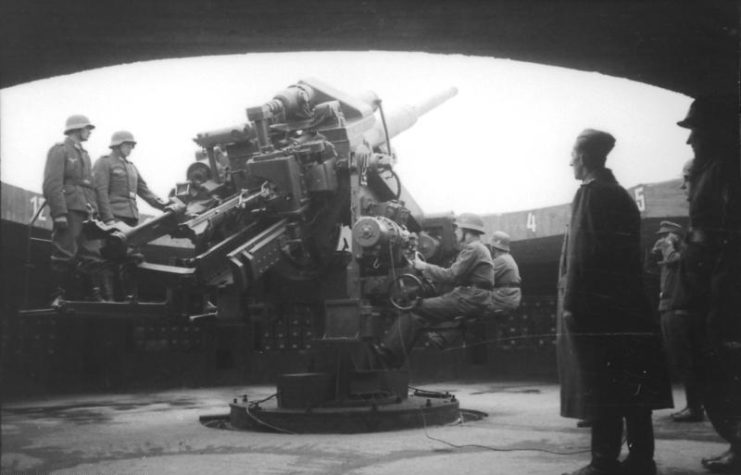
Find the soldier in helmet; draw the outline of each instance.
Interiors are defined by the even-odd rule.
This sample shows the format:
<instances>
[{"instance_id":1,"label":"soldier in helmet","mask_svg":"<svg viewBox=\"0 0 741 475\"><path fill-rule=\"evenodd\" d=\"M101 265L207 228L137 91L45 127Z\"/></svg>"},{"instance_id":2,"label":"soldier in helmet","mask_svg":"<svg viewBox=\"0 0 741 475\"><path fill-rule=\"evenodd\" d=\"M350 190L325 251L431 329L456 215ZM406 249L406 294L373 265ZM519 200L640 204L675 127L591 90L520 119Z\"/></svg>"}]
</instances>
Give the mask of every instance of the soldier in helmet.
<instances>
[{"instance_id":1,"label":"soldier in helmet","mask_svg":"<svg viewBox=\"0 0 741 475\"><path fill-rule=\"evenodd\" d=\"M515 310L519 307L521 300L521 280L518 266L510 252L510 236L506 233L502 231L495 231L492 235L490 247L492 254L495 274L494 287L492 298L493 310L511 311Z\"/></svg>"},{"instance_id":2,"label":"soldier in helmet","mask_svg":"<svg viewBox=\"0 0 741 475\"><path fill-rule=\"evenodd\" d=\"M557 317L558 323L557 349L559 377L561 385L561 416L590 421L591 425L591 463L570 475L655 474L653 425L651 410L672 407L668 370L662 351L658 326L653 320L653 313L642 285L642 251L640 239L640 213L634 201L605 165L616 139L607 132L587 129L578 136L573 147L571 165L576 179L582 182L572 203L572 216L567 233L561 273L564 277L562 307ZM629 455L619 463L624 421Z\"/></svg>"},{"instance_id":3,"label":"soldier in helmet","mask_svg":"<svg viewBox=\"0 0 741 475\"><path fill-rule=\"evenodd\" d=\"M132 227L138 225L139 217L136 196L140 197L154 208L164 210L167 203L151 191L133 163L128 160L137 142L129 131L118 131L113 134L109 146L111 153L100 158L95 162L93 170L99 197L101 219L105 222L110 222L116 220L121 221Z\"/></svg>"},{"instance_id":4,"label":"soldier in helmet","mask_svg":"<svg viewBox=\"0 0 741 475\"><path fill-rule=\"evenodd\" d=\"M691 191L690 178L692 174L694 159L690 159L683 165L682 174L682 184L680 188L684 193L687 201L690 201Z\"/></svg>"},{"instance_id":5,"label":"soldier in helmet","mask_svg":"<svg viewBox=\"0 0 741 475\"><path fill-rule=\"evenodd\" d=\"M475 214L463 213L456 218L455 223L456 236L462 248L456 259L450 267L444 268L425 262L417 258L412 262L414 268L435 281L456 286L451 291L435 297L422 299L412 311L402 314L394 324L389 334L382 343L374 346L375 351L383 363L396 367L401 366L423 329L430 325L450 321L459 316L480 316L489 310L492 290L494 286L494 266L489 251L480 238L485 233L483 220Z\"/></svg>"},{"instance_id":6,"label":"soldier in helmet","mask_svg":"<svg viewBox=\"0 0 741 475\"><path fill-rule=\"evenodd\" d=\"M690 131L687 141L694 153L693 163L687 175L690 226L685 237L685 249L680 262L680 278L675 297L675 304L680 305L696 316L702 329L703 401L707 415L719 435L730 443L729 450L717 456L703 459L701 464L710 471L724 473L741 473L741 319L738 312L741 307L741 180L739 168L738 95L722 96L698 97L690 106L687 116L676 124Z\"/></svg>"},{"instance_id":7,"label":"soldier in helmet","mask_svg":"<svg viewBox=\"0 0 741 475\"><path fill-rule=\"evenodd\" d=\"M138 196L157 209L162 210L166 207L167 203L151 191L135 166L128 158L136 145L136 141L132 133L127 131L117 131L112 136L110 144L111 153L101 157L94 163L93 170L98 194L100 217L106 223L120 221L131 227L138 225L139 215L136 198ZM114 276L111 269L105 269L102 276L102 288L104 296L109 299L114 297ZM128 295L135 292L131 274L126 266L118 270L118 275L124 288L123 292Z\"/></svg>"},{"instance_id":8,"label":"soldier in helmet","mask_svg":"<svg viewBox=\"0 0 741 475\"><path fill-rule=\"evenodd\" d=\"M59 305L61 298L76 298L70 286L78 270L87 280L89 297L95 300L100 300L99 290L95 283L97 276L97 267L101 262L98 242L86 239L82 231L83 223L91 213L97 212L98 205L89 156L82 144L87 141L95 127L85 115L72 115L66 121L64 132L66 136L65 140L52 146L48 153L44 171L43 190L53 220L51 266L53 285L52 305Z\"/></svg>"}]
</instances>

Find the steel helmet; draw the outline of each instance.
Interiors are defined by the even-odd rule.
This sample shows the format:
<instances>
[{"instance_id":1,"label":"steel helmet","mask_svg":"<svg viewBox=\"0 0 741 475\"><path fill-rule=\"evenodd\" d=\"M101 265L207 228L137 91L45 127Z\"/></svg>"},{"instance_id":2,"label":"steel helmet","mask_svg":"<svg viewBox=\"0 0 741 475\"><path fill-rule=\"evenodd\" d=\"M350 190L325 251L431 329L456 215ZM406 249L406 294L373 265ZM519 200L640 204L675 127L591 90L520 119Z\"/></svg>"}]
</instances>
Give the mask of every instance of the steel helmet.
<instances>
[{"instance_id":1,"label":"steel helmet","mask_svg":"<svg viewBox=\"0 0 741 475\"><path fill-rule=\"evenodd\" d=\"M466 229L481 234L485 233L484 224L483 219L479 216L475 214L471 213L462 213L455 218L455 223L458 227L462 229Z\"/></svg>"},{"instance_id":2,"label":"steel helmet","mask_svg":"<svg viewBox=\"0 0 741 475\"><path fill-rule=\"evenodd\" d=\"M136 141L132 133L128 131L118 131L113 133L109 147L109 148L113 148L128 142L136 145Z\"/></svg>"},{"instance_id":3,"label":"steel helmet","mask_svg":"<svg viewBox=\"0 0 741 475\"><path fill-rule=\"evenodd\" d=\"M95 127L86 116L82 115L73 115L68 117L65 124L65 128L64 133L67 134L75 130L86 128L94 129Z\"/></svg>"},{"instance_id":4,"label":"steel helmet","mask_svg":"<svg viewBox=\"0 0 741 475\"><path fill-rule=\"evenodd\" d=\"M511 239L509 235L502 231L496 231L492 233L491 246L496 249L507 252L510 252L510 243Z\"/></svg>"},{"instance_id":5,"label":"steel helmet","mask_svg":"<svg viewBox=\"0 0 741 475\"><path fill-rule=\"evenodd\" d=\"M733 130L738 133L733 125L736 124L738 116L738 97L736 94L732 95L725 95L716 94L699 97L692 102L685 118L676 123L681 127L691 129L706 129L711 130L725 127Z\"/></svg>"}]
</instances>

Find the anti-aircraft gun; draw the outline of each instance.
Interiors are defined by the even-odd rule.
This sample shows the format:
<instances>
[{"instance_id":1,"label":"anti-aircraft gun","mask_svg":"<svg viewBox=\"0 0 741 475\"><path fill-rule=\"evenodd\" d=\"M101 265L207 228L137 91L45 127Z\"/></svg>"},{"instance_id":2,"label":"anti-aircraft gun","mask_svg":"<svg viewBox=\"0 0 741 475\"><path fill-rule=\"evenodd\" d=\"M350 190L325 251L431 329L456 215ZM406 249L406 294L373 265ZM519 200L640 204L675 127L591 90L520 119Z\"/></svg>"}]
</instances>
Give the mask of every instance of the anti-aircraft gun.
<instances>
[{"instance_id":1,"label":"anti-aircraft gun","mask_svg":"<svg viewBox=\"0 0 741 475\"><path fill-rule=\"evenodd\" d=\"M372 430L421 424L420 403L428 424L456 419L458 403L450 397L420 399L407 396L408 374L402 370L375 368L364 341L377 338L398 312L393 300L409 256L418 251L434 252L435 242L421 231L416 205L393 170L395 159L388 140L413 125L420 116L456 94L453 87L417 105L407 107L386 118L379 98L371 91L354 98L315 79L305 79L275 95L271 101L246 109L247 123L197 134L195 140L204 154L187 169L187 181L177 184L171 195L172 203L165 213L134 228L93 222L87 230L104 239L103 255L112 261L131 262L132 250L163 236L188 239L193 245L190 256L167 263L137 262L137 272L165 283L168 295L160 310L174 316L213 317L219 320L264 320L300 301L321 321L321 336L301 373L282 374L278 379L277 407L270 409L245 400L232 403L232 424L241 427L274 426L295 432ZM128 310L134 312L139 304L131 301Z\"/></svg>"}]
</instances>

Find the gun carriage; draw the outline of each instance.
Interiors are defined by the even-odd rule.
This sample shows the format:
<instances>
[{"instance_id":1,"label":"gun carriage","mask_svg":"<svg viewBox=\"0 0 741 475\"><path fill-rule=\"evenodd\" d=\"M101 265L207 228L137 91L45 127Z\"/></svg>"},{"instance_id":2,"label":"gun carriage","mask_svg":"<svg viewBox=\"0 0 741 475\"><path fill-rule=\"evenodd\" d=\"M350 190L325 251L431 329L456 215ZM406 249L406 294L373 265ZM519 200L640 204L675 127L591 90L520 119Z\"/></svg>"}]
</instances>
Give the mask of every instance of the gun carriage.
<instances>
[{"instance_id":1,"label":"gun carriage","mask_svg":"<svg viewBox=\"0 0 741 475\"><path fill-rule=\"evenodd\" d=\"M452 87L417 105L404 107L386 118L380 100L372 91L353 97L315 79L305 79L275 95L268 103L246 109L248 122L231 127L200 133L193 139L201 149L198 159L187 168L186 181L175 185L167 212L134 228L90 220L85 231L103 239L102 254L111 262L134 268L138 279L155 280L167 288L164 301L146 304L133 295L125 301L99 303L67 302L62 311L119 314L155 314L194 321L205 318L227 323L231 321L269 321L277 308L296 301L307 304L323 324L301 371L279 375L276 403L235 400L231 405L232 425L244 428L270 427L293 432L350 432L396 428L451 421L458 417L458 403L453 396L408 396L409 372L375 367L366 343L383 335L382 331L410 301L409 280L402 277L407 268L406 256L419 251L430 259L441 252L441 240L422 231L420 212L393 169L396 159L389 140L413 125L418 118L457 93ZM158 263L145 261L137 249L163 236L190 240L189 255Z\"/></svg>"}]
</instances>

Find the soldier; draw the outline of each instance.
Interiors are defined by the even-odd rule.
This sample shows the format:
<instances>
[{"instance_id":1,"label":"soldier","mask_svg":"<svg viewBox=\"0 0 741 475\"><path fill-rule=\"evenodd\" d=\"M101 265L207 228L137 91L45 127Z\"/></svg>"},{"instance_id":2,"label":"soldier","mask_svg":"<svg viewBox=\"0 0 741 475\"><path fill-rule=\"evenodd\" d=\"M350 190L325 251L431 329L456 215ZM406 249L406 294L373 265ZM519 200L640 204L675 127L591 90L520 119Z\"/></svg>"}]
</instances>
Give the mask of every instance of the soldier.
<instances>
[{"instance_id":1,"label":"soldier","mask_svg":"<svg viewBox=\"0 0 741 475\"><path fill-rule=\"evenodd\" d=\"M656 324L652 321L650 304L643 289L640 236L640 213L634 201L605 166L607 156L614 146L616 140L606 132L588 129L578 136L572 152L571 164L576 179L582 182L572 204L572 215L566 239L561 275L565 276L562 310L559 314L557 344L559 376L561 384L561 416L591 421L591 463L571 475L656 474L651 410L672 407L669 379ZM626 423L629 454L622 463L618 462L622 443L623 419Z\"/></svg>"},{"instance_id":2,"label":"soldier","mask_svg":"<svg viewBox=\"0 0 741 475\"><path fill-rule=\"evenodd\" d=\"M167 203L151 191L133 163L127 160L136 144L133 134L127 131L117 131L112 136L110 144L111 154L100 157L95 163L93 169L97 190L101 219L108 224L118 220L132 227L138 225L139 215L136 198L138 195L155 208L163 211ZM136 290L133 281L133 270L128 266L124 266L116 270L125 295L135 294ZM114 275L111 269L107 268L102 272L101 287L104 298L110 299L114 298Z\"/></svg>"},{"instance_id":3,"label":"soldier","mask_svg":"<svg viewBox=\"0 0 741 475\"><path fill-rule=\"evenodd\" d=\"M151 191L133 163L127 160L136 145L134 137L129 131L118 131L113 134L109 146L111 153L98 159L95 163L93 168L99 199L101 220L108 223L116 220L121 221L131 227L138 225L139 215L136 198L137 194L155 209L164 210L167 203Z\"/></svg>"},{"instance_id":4,"label":"soldier","mask_svg":"<svg viewBox=\"0 0 741 475\"><path fill-rule=\"evenodd\" d=\"M669 221L662 221L658 232L659 237L652 249L652 254L656 257L660 270L660 291L658 307L663 338L671 362L680 376L684 385L686 398L686 408L670 415L673 421L680 422L698 422L703 420L700 379L701 375L700 360L700 344L699 337L701 330L698 317L677 303L674 297L679 277L679 266L682 250L681 239L685 232L679 224Z\"/></svg>"},{"instance_id":5,"label":"soldier","mask_svg":"<svg viewBox=\"0 0 741 475\"><path fill-rule=\"evenodd\" d=\"M52 305L57 307L63 298L70 298L70 284L74 279L76 271L80 271L88 280L89 297L95 300L100 300L99 288L96 284L99 279L99 272L97 268L101 261L98 242L86 239L82 231L83 221L98 209L89 155L82 145L90 136L95 127L88 118L82 115L72 115L67 119L64 132L66 136L64 142L53 145L48 153L44 172L43 193L49 206L53 221L51 265L53 286Z\"/></svg>"},{"instance_id":6,"label":"soldier","mask_svg":"<svg viewBox=\"0 0 741 475\"><path fill-rule=\"evenodd\" d=\"M415 342L424 328L430 325L450 321L459 316L469 317L482 315L489 310L492 290L494 286L494 268L490 253L481 239L484 229L483 220L475 214L463 213L456 218L455 223L456 237L462 248L455 261L449 268L444 268L416 259L412 263L414 268L436 281L456 285L451 291L439 296L422 299L412 312L406 312L400 316L383 342L373 347L382 362L390 366L399 367L403 364Z\"/></svg>"},{"instance_id":7,"label":"soldier","mask_svg":"<svg viewBox=\"0 0 741 475\"><path fill-rule=\"evenodd\" d=\"M514 311L519 307L521 300L521 280L518 267L514 259L510 253L510 236L506 233L502 231L495 231L492 235L490 248L492 252L495 276L494 283L494 289L492 293L492 303L494 311Z\"/></svg>"},{"instance_id":8,"label":"soldier","mask_svg":"<svg viewBox=\"0 0 741 475\"><path fill-rule=\"evenodd\" d=\"M678 125L691 130L687 142L694 151L694 159L688 181L690 226L686 238L686 248L681 261L681 283L676 300L698 316L704 330L703 366L704 370L703 401L707 415L718 434L730 443L729 449L719 456L702 459L703 466L714 472L741 473L741 319L738 312L741 307L741 180L739 173L738 96L697 98L691 105L687 115Z\"/></svg>"},{"instance_id":9,"label":"soldier","mask_svg":"<svg viewBox=\"0 0 741 475\"><path fill-rule=\"evenodd\" d=\"M682 174L682 184L680 187L684 192L687 201L690 201L691 192L690 187L690 177L692 173L694 159L690 159L683 165Z\"/></svg>"}]
</instances>

